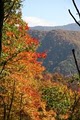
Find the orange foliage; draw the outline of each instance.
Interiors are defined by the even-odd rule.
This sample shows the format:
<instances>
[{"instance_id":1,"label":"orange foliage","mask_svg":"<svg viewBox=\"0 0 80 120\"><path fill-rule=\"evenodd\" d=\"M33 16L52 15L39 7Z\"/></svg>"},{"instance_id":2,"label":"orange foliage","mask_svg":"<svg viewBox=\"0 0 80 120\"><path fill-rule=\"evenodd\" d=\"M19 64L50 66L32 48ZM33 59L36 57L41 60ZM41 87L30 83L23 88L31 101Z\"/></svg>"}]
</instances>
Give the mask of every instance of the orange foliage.
<instances>
[{"instance_id":1,"label":"orange foliage","mask_svg":"<svg viewBox=\"0 0 80 120\"><path fill-rule=\"evenodd\" d=\"M63 80L64 79L62 75L56 73L52 75L48 73L49 74L41 74L44 72L45 68L46 67L42 66L42 62L38 61L38 59L45 59L47 54L46 52L38 53L36 50L39 44L39 42L37 39L33 38L28 34L27 30L29 29L27 24L21 20L17 18L16 18L11 21L9 19L7 22L8 26L9 24L10 29L9 29L5 27L4 26L4 31L3 50L2 67L1 65L3 75L5 75L6 76L1 78L6 82L0 83L4 87L7 92L5 92L3 96L4 98L5 104L9 106L10 100L11 102L12 93L14 93L13 107L11 113L11 115L14 114L13 117L14 115L17 120L18 119L20 118L16 118L17 114L16 116L17 112L19 114L21 110L26 116L28 112L32 120L51 120L49 119L55 120L57 114L56 113L54 110L46 110L46 107L47 103L41 99L41 93L40 89L44 87L51 87L56 86L54 87L59 87L61 93L62 92L65 94L67 90L71 96L73 96L73 94L71 90L70 90L68 91L68 89L66 85L61 83ZM68 115L67 114L63 116L60 117L67 119ZM13 111L17 111L15 112L13 114ZM13 84L15 81L15 85ZM7 112L5 113L8 113L8 109ZM6 30L6 28L7 29L7 33ZM6 37L6 42L5 40ZM21 103L21 107L20 105Z\"/></svg>"},{"instance_id":2,"label":"orange foliage","mask_svg":"<svg viewBox=\"0 0 80 120\"><path fill-rule=\"evenodd\" d=\"M13 32L8 32L7 30L6 35L9 37L13 37L14 33L13 35Z\"/></svg>"},{"instance_id":3,"label":"orange foliage","mask_svg":"<svg viewBox=\"0 0 80 120\"><path fill-rule=\"evenodd\" d=\"M18 114L20 110L20 105L19 101L21 100L20 96L22 95L22 101L23 101L21 110L25 112L26 115L28 111L29 115L30 114L32 119L35 120L40 120L39 115L37 110L41 105L41 96L38 90L37 84L39 84L37 80L36 81L36 77L37 75L39 80L40 76L42 76L42 73L45 69L46 68L42 66L42 62L40 62L39 63L38 58L43 59L46 57L46 52L44 52L40 53L36 52L36 50L39 44L39 42L37 39L33 38L32 39L30 35L28 35L27 30L29 29L26 23L22 22L22 20L19 20L15 18L15 20L9 21L8 19L7 23L9 27L9 30L8 28L4 27L4 40L6 37L7 41L3 40L3 56L2 61L4 61L2 68L3 70L2 72L3 74L5 70L7 74L4 79L5 79L5 83L4 85L7 91L6 95L6 104L10 104L7 102L12 100L11 99L12 93L15 94L13 102L13 110L16 108L18 110ZM14 81L16 83L13 85ZM7 29L7 33L6 30L6 28ZM15 21L16 19L16 23ZM4 64L5 62L5 66Z\"/></svg>"}]
</instances>

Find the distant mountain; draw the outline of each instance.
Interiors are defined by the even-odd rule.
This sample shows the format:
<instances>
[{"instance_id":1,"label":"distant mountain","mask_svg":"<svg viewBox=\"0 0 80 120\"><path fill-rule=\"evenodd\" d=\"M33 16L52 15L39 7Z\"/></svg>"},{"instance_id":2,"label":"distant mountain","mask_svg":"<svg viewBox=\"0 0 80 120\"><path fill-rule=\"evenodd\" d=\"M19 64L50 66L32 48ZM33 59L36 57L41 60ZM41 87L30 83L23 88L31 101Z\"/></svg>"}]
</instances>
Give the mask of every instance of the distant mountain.
<instances>
[{"instance_id":1,"label":"distant mountain","mask_svg":"<svg viewBox=\"0 0 80 120\"><path fill-rule=\"evenodd\" d=\"M47 33L47 31L43 31L35 30L30 30L28 31L30 35L34 38L36 38L40 41L42 41L46 35Z\"/></svg>"},{"instance_id":2,"label":"distant mountain","mask_svg":"<svg viewBox=\"0 0 80 120\"><path fill-rule=\"evenodd\" d=\"M53 26L55 27L49 26L38 26L32 27L29 29L34 30L45 31L49 31L59 29L65 30L76 31L80 31L80 27L75 23L71 23L71 24L60 26Z\"/></svg>"},{"instance_id":3,"label":"distant mountain","mask_svg":"<svg viewBox=\"0 0 80 120\"><path fill-rule=\"evenodd\" d=\"M35 37L37 38L41 41L41 45L39 47L37 51L40 52L42 52L46 50L47 52L47 56L45 60L44 58L43 65L46 66L47 70L50 72L59 72L65 75L68 75L73 74L77 72L73 57L72 53L72 49L75 49L76 50L76 54L79 65L80 65L80 33L78 30L77 32L75 31L59 30L44 31L30 30L29 33L33 36L31 37Z\"/></svg>"}]
</instances>

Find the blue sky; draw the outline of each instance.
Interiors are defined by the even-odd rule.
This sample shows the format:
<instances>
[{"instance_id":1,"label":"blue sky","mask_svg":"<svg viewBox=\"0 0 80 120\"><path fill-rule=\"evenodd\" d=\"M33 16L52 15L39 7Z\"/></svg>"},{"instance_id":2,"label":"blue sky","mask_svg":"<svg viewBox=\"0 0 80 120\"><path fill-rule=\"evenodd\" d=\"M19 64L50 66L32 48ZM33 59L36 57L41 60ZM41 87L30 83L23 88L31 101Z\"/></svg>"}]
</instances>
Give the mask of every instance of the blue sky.
<instances>
[{"instance_id":1,"label":"blue sky","mask_svg":"<svg viewBox=\"0 0 80 120\"><path fill-rule=\"evenodd\" d=\"M76 15L76 19L78 16L77 17L75 9L72 3L72 0L24 0L23 4L22 13L23 19L27 22L29 26L39 26L37 25L44 26L52 26L65 25L71 23L73 23L74 22L71 16L69 15L68 10L69 8L73 14ZM80 0L75 0L78 7L79 9L80 7Z\"/></svg>"}]
</instances>

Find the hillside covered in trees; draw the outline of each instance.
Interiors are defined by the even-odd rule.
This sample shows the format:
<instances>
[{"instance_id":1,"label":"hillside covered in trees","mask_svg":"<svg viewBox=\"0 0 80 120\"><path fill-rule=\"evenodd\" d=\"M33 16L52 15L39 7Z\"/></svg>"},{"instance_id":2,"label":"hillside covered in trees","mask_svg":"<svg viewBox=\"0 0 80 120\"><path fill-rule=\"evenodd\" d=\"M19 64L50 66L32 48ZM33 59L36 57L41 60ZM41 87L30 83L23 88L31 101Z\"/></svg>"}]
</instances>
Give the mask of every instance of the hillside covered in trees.
<instances>
[{"instance_id":1,"label":"hillside covered in trees","mask_svg":"<svg viewBox=\"0 0 80 120\"><path fill-rule=\"evenodd\" d=\"M80 48L80 33L79 31L75 31L59 30L53 30L48 32L46 31L30 30L29 33L32 37L38 38L41 44L38 48L37 50L38 52L45 51L47 52L47 56L45 60L43 61L43 65L46 66L47 70L50 72L57 72L61 73L65 75L69 75L73 74L77 72L75 65L74 59L72 53L72 49L76 49L76 54L78 61L79 65L80 63L80 52L79 54Z\"/></svg>"}]
</instances>

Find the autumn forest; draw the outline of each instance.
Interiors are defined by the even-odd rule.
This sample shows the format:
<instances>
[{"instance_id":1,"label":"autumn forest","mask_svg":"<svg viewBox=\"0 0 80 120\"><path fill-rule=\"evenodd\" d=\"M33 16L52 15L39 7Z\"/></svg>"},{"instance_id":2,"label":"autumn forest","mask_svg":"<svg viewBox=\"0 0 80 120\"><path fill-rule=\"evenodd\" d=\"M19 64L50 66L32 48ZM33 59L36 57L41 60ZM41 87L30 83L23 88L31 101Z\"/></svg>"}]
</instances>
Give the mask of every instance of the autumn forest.
<instances>
[{"instance_id":1,"label":"autumn forest","mask_svg":"<svg viewBox=\"0 0 80 120\"><path fill-rule=\"evenodd\" d=\"M78 68L76 56L73 56L75 63L75 69L77 69L77 73L75 75L69 76L65 76L62 74L55 72L56 73L51 73L46 70L46 67L43 66L43 60L45 60L47 56L47 52L45 50L41 52L38 52L37 49L40 45L40 41L29 34L29 28L27 23L22 20L22 13L21 8L23 3L22 0L1 0L0 3L0 11L2 11L0 14L0 120L80 120L80 83L79 68ZM72 54L75 55L75 50L72 50ZM72 15L70 11L69 11L71 15Z\"/></svg>"}]
</instances>

